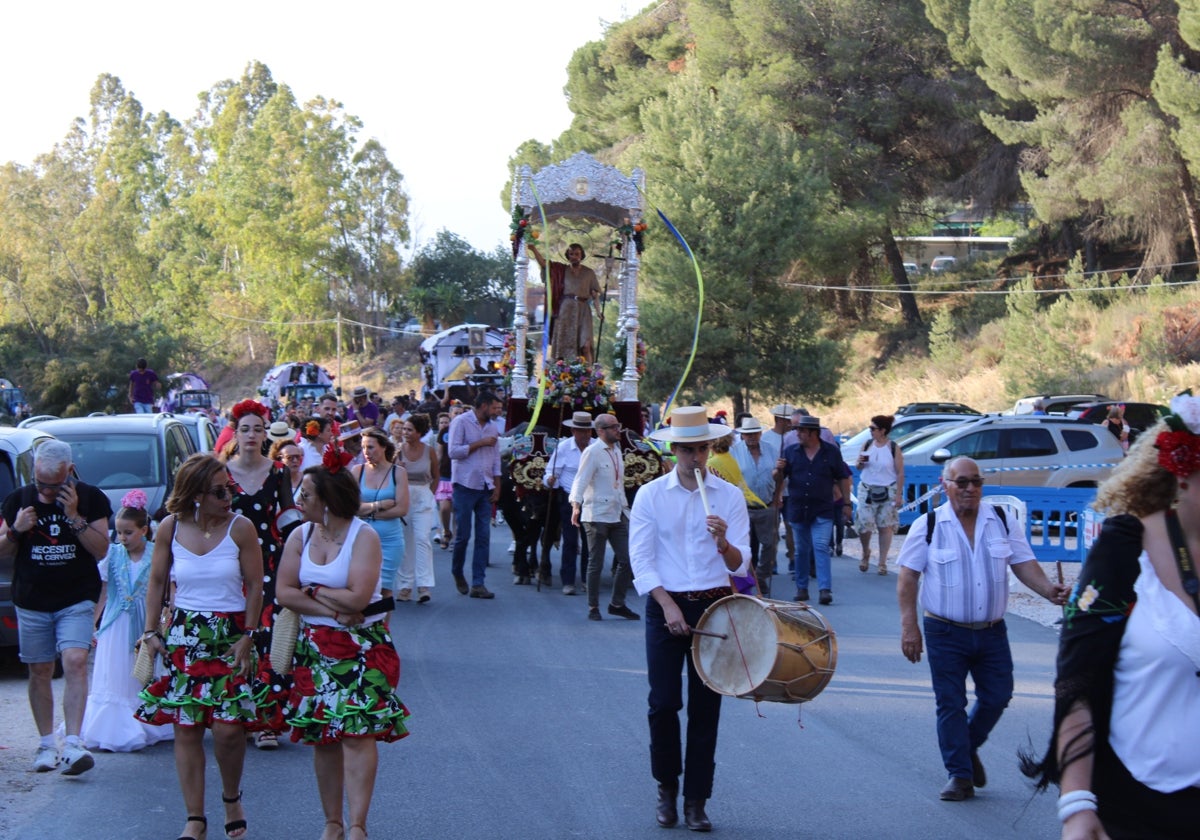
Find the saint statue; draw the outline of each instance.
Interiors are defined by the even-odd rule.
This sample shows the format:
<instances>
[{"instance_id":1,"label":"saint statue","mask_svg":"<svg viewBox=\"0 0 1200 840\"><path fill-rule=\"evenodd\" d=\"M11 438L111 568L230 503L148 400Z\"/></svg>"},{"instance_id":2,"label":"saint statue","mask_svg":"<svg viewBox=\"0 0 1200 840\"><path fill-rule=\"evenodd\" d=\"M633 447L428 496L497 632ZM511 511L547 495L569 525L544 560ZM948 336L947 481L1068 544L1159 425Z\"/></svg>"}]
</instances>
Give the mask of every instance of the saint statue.
<instances>
[{"instance_id":1,"label":"saint statue","mask_svg":"<svg viewBox=\"0 0 1200 840\"><path fill-rule=\"evenodd\" d=\"M552 358L560 358L569 363L578 357L589 363L593 362L593 304L599 316L600 285L594 271L581 263L586 255L581 244L573 243L564 252L569 263L551 262L549 267L551 308L547 329L551 330L551 344ZM530 241L526 247L545 273L546 261Z\"/></svg>"}]
</instances>

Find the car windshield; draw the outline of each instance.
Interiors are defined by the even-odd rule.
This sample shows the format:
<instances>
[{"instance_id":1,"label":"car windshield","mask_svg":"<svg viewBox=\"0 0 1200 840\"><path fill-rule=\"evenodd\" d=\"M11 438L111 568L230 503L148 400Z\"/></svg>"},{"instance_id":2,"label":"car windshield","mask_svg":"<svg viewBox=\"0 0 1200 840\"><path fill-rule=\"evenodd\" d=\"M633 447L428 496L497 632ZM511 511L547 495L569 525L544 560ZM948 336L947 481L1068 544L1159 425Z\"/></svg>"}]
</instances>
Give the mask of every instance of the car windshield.
<instances>
[{"instance_id":1,"label":"car windshield","mask_svg":"<svg viewBox=\"0 0 1200 840\"><path fill-rule=\"evenodd\" d=\"M81 481L103 489L138 488L167 483L159 453L158 437L153 434L60 435L59 437L69 443L77 472Z\"/></svg>"}]
</instances>

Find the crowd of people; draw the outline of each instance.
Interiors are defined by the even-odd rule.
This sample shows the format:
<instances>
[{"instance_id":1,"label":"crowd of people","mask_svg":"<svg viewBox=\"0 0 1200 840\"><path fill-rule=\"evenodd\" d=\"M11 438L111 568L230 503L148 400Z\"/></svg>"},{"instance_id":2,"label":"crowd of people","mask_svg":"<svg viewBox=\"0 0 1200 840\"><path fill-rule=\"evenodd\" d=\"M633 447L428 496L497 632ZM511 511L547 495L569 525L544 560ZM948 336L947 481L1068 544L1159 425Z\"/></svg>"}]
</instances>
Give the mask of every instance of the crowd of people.
<instances>
[{"instance_id":1,"label":"crowd of people","mask_svg":"<svg viewBox=\"0 0 1200 840\"><path fill-rule=\"evenodd\" d=\"M171 738L186 814L181 840L206 834L204 733L211 730L228 839L242 838L251 822L240 801L246 741L271 750L282 735L312 747L326 840L365 836L380 743L404 738L409 712L397 695L399 660L386 620L398 602L428 603L434 594L434 542L448 551L458 593L487 601L491 529L503 488L501 399L485 390L468 406L413 407L398 397L389 415L359 388L344 415L332 393L277 420L256 400L237 403L218 453L190 457L176 476L165 519L152 530L142 494L126 495L114 519L105 494L73 477L70 446L50 440L35 453L34 482L4 499L0 557L13 556L22 659L30 668L30 702L40 739L33 769L75 775L95 766L90 749L133 750ZM954 458L943 469L946 503L917 519L897 558L901 653L912 662L928 661L936 706L937 735L948 780L938 796L951 802L972 798L988 781L979 753L1013 694L1014 675L1005 622L1009 572L1052 603L1066 604L1053 739L1044 758L1026 757L1026 769L1043 784L1060 783L1064 837L1182 837L1200 811L1200 767L1181 737L1200 686L1200 602L1189 550L1199 550L1200 398L1174 401L1175 415L1143 436L1100 493L1096 505L1112 514L1074 589L1048 581L1020 528L983 500L984 476L971 458ZM831 556L839 555L843 529L852 522L862 542L861 572L870 568L872 535L878 535L877 572L885 576L904 488L903 456L889 437L892 416L871 417L870 438L856 460L860 484L818 418L787 404L773 407L771 430L751 416L708 418L702 406L677 407L659 429L637 429L666 451L665 473L632 494L624 486L622 426L614 414L578 412L568 418L542 481L561 518L558 572L566 596L585 588L588 620L600 620L605 553L611 549L613 576L606 614L640 621L625 601L629 586L644 596L652 776L657 784L656 822L675 826L681 792L687 828L711 830L705 807L712 794L721 695L704 685L689 656L691 632L707 607L736 591L770 596L783 523L796 602L807 602L814 574L820 606L833 604ZM287 662L271 661L274 623L284 608L300 618ZM540 564L514 560L514 584L554 581L546 545ZM64 668L63 745L55 734L51 676L57 654ZM158 672L146 687L129 676L138 645L156 654ZM89 692L88 659L95 641L95 666ZM976 700L968 711L968 675Z\"/></svg>"}]
</instances>

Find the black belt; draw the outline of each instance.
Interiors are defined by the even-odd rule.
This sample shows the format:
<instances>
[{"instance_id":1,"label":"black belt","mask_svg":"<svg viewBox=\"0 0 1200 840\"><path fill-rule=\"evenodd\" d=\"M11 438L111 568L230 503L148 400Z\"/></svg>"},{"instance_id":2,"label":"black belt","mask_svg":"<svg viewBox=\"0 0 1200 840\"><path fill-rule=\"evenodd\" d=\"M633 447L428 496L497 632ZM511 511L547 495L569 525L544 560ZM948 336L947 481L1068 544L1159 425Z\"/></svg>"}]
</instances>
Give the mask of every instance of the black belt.
<instances>
[{"instance_id":1,"label":"black belt","mask_svg":"<svg viewBox=\"0 0 1200 840\"><path fill-rule=\"evenodd\" d=\"M749 510L763 510L768 508L768 506L764 504L758 503L748 503L747 506Z\"/></svg>"},{"instance_id":2,"label":"black belt","mask_svg":"<svg viewBox=\"0 0 1200 840\"><path fill-rule=\"evenodd\" d=\"M574 299L581 302L589 302L592 298L570 295L569 298Z\"/></svg>"},{"instance_id":3,"label":"black belt","mask_svg":"<svg viewBox=\"0 0 1200 840\"><path fill-rule=\"evenodd\" d=\"M714 600L732 595L732 588L728 586L723 586L701 591L677 592L667 592L671 597L680 600L694 601L703 600Z\"/></svg>"},{"instance_id":4,"label":"black belt","mask_svg":"<svg viewBox=\"0 0 1200 840\"><path fill-rule=\"evenodd\" d=\"M989 621L985 621L966 623L953 621L942 617L925 610L924 613L925 616L960 628L972 630L981 630L990 628L1003 622L1003 618Z\"/></svg>"}]
</instances>

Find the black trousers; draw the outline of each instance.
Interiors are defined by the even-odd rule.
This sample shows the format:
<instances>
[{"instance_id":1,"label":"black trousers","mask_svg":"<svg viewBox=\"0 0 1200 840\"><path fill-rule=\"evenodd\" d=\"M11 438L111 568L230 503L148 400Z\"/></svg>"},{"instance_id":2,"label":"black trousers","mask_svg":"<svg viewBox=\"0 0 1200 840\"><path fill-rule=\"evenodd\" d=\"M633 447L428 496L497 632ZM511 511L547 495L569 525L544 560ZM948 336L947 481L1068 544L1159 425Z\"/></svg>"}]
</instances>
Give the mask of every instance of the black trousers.
<instances>
[{"instance_id":1,"label":"black trousers","mask_svg":"<svg viewBox=\"0 0 1200 840\"><path fill-rule=\"evenodd\" d=\"M694 667L690 656L691 636L672 636L667 628L662 608L652 596L645 601L645 634L649 687L649 704L650 754L652 775L659 783L676 784L683 773L683 799L707 799L711 797L715 767L715 753L722 697L704 685ZM677 603L689 625L695 627L706 609L717 599L694 601L678 599ZM686 668L688 682L686 758L682 741L679 713L683 708L683 673Z\"/></svg>"}]
</instances>

